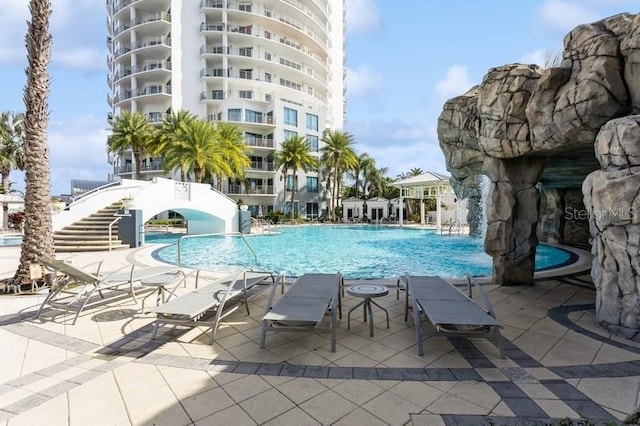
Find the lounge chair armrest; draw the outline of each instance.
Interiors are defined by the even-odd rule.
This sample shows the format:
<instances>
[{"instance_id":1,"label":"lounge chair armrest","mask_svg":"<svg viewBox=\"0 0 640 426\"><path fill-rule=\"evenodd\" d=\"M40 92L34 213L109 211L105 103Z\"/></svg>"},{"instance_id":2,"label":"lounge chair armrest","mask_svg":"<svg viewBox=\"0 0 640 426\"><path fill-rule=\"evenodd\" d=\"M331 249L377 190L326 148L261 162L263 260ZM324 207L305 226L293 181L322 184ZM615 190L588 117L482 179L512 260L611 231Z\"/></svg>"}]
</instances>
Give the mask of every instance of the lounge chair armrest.
<instances>
[{"instance_id":1,"label":"lounge chair armrest","mask_svg":"<svg viewBox=\"0 0 640 426\"><path fill-rule=\"evenodd\" d=\"M492 317L497 319L493 307L487 294L484 290L474 278L469 274L465 274L468 282L469 294L471 298L472 292L471 293L472 284L477 289L483 300L485 307L485 309Z\"/></svg>"}]
</instances>

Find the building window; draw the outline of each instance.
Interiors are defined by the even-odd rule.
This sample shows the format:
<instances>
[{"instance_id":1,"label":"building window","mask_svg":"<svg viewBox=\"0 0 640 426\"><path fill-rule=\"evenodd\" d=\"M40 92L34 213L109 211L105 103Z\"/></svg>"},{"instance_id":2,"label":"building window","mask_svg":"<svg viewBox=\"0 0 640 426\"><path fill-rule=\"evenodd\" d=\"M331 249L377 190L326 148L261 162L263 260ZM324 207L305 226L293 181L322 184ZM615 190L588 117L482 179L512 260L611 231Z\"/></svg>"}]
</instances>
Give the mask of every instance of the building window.
<instances>
[{"instance_id":1,"label":"building window","mask_svg":"<svg viewBox=\"0 0 640 426\"><path fill-rule=\"evenodd\" d=\"M240 78L243 79L252 79L252 69L241 69L239 75Z\"/></svg>"},{"instance_id":2,"label":"building window","mask_svg":"<svg viewBox=\"0 0 640 426\"><path fill-rule=\"evenodd\" d=\"M297 110L285 107L284 110L284 124L292 126L297 127L298 120L297 115Z\"/></svg>"},{"instance_id":3,"label":"building window","mask_svg":"<svg viewBox=\"0 0 640 426\"><path fill-rule=\"evenodd\" d=\"M319 208L318 203L306 203L306 215L307 219L318 219L319 215Z\"/></svg>"},{"instance_id":4,"label":"building window","mask_svg":"<svg viewBox=\"0 0 640 426\"><path fill-rule=\"evenodd\" d=\"M297 132L293 131L285 130L283 132L284 140L286 140L290 139L295 136L297 136Z\"/></svg>"},{"instance_id":5,"label":"building window","mask_svg":"<svg viewBox=\"0 0 640 426\"><path fill-rule=\"evenodd\" d=\"M296 174L295 181L293 175L287 175L285 179L285 190L287 191L291 191L293 186L292 183L295 182L295 187L297 190L298 184L297 186L298 178Z\"/></svg>"},{"instance_id":6,"label":"building window","mask_svg":"<svg viewBox=\"0 0 640 426\"><path fill-rule=\"evenodd\" d=\"M291 209L291 202L289 201L285 201L284 210L285 215L290 215ZM295 201L294 204L294 215L297 215L298 213L298 201Z\"/></svg>"},{"instance_id":7,"label":"building window","mask_svg":"<svg viewBox=\"0 0 640 426\"><path fill-rule=\"evenodd\" d=\"M307 177L306 180L306 190L307 192L316 193L318 192L318 178L316 177Z\"/></svg>"},{"instance_id":8,"label":"building window","mask_svg":"<svg viewBox=\"0 0 640 426\"><path fill-rule=\"evenodd\" d=\"M306 135L306 138L310 146L311 153L312 152L319 152L319 137L314 135Z\"/></svg>"},{"instance_id":9,"label":"building window","mask_svg":"<svg viewBox=\"0 0 640 426\"><path fill-rule=\"evenodd\" d=\"M228 121L241 121L241 109L229 109L228 112Z\"/></svg>"},{"instance_id":10,"label":"building window","mask_svg":"<svg viewBox=\"0 0 640 426\"><path fill-rule=\"evenodd\" d=\"M220 100L224 99L224 94L223 90L213 90L212 93L212 99L216 100Z\"/></svg>"},{"instance_id":11,"label":"building window","mask_svg":"<svg viewBox=\"0 0 640 426\"><path fill-rule=\"evenodd\" d=\"M253 99L253 91L249 90L240 90L239 93L239 97L242 99Z\"/></svg>"},{"instance_id":12,"label":"building window","mask_svg":"<svg viewBox=\"0 0 640 426\"><path fill-rule=\"evenodd\" d=\"M242 56L248 57L252 57L252 47L241 47L243 48L239 48L239 55Z\"/></svg>"},{"instance_id":13,"label":"building window","mask_svg":"<svg viewBox=\"0 0 640 426\"><path fill-rule=\"evenodd\" d=\"M306 113L306 128L307 130L318 131L318 116L314 114L312 114Z\"/></svg>"},{"instance_id":14,"label":"building window","mask_svg":"<svg viewBox=\"0 0 640 426\"><path fill-rule=\"evenodd\" d=\"M245 110L245 119L247 122L258 123L262 123L263 121L263 116L262 112L255 111L246 109L248 110Z\"/></svg>"}]
</instances>

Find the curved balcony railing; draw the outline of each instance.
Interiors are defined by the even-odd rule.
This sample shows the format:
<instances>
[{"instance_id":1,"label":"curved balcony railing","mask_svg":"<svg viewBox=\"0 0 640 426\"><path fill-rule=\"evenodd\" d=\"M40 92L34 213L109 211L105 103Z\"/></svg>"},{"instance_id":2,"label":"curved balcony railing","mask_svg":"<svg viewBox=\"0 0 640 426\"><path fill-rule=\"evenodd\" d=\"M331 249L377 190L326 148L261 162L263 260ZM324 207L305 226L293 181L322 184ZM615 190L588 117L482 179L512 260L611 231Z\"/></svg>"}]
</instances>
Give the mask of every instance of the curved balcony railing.
<instances>
[{"instance_id":1,"label":"curved balcony railing","mask_svg":"<svg viewBox=\"0 0 640 426\"><path fill-rule=\"evenodd\" d=\"M158 13L147 15L140 18L134 19L126 23L122 23L114 29L114 37L125 31L135 26L153 22L162 21L170 22L171 20L170 14L166 12L158 12Z\"/></svg>"},{"instance_id":2,"label":"curved balcony railing","mask_svg":"<svg viewBox=\"0 0 640 426\"><path fill-rule=\"evenodd\" d=\"M163 70L171 71L171 63L168 61L158 61L149 63L139 66L125 68L118 72L114 73L114 82L122 78L135 74L148 71Z\"/></svg>"},{"instance_id":3,"label":"curved balcony railing","mask_svg":"<svg viewBox=\"0 0 640 426\"><path fill-rule=\"evenodd\" d=\"M152 86L148 86L142 89L140 89L134 92L128 90L116 95L113 99L113 103L118 103L135 97L153 95L158 95L162 94L169 95L171 94L171 86L167 85L156 85Z\"/></svg>"},{"instance_id":4,"label":"curved balcony railing","mask_svg":"<svg viewBox=\"0 0 640 426\"><path fill-rule=\"evenodd\" d=\"M272 40L297 50L314 59L322 65L326 67L327 65L326 61L314 50L294 40L288 38L284 35L280 35L267 30L263 30L256 26L251 25L243 26L239 26L235 25L231 26L227 26L223 23L209 23L205 22L201 23L200 30L203 31L226 32L234 34L241 34L264 38L268 40Z\"/></svg>"}]
</instances>

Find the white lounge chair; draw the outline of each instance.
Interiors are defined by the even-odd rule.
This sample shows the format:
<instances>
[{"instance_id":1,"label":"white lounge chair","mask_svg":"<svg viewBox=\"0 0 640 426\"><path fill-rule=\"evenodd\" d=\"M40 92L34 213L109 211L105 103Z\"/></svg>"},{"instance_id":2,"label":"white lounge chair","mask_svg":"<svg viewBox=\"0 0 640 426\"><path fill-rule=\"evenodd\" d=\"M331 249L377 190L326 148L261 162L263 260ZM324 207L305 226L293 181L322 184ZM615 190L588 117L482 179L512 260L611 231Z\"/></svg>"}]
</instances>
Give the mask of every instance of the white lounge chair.
<instances>
[{"instance_id":1,"label":"white lounge chair","mask_svg":"<svg viewBox=\"0 0 640 426\"><path fill-rule=\"evenodd\" d=\"M501 326L496 317L488 297L484 291L471 276L467 274L468 296L453 285L438 276L416 276L406 275L401 278L405 283L407 292L405 319L406 321L409 308L409 297L412 302L412 311L416 335L417 351L419 356L424 355L423 344L423 338L434 335L452 335L462 337L486 337L492 340L500 352L500 357L505 358L500 330ZM472 285L476 287L486 307L481 307L472 297ZM421 323L422 314L434 326L434 331L423 330Z\"/></svg>"},{"instance_id":2,"label":"white lounge chair","mask_svg":"<svg viewBox=\"0 0 640 426\"><path fill-rule=\"evenodd\" d=\"M211 327L210 344L214 342L221 319L235 311L240 307L240 303L228 306L231 302L241 298L248 316L250 313L248 303L247 290L256 285L271 280L274 284L276 280L272 274L263 272L244 271L240 270L219 278L215 279L205 286L199 287L199 281L203 280L202 270L196 272L195 290L175 298L149 311L157 315L152 339L155 339L159 328L161 324L171 324L179 326L191 327L205 325ZM216 311L212 319L203 319L209 313Z\"/></svg>"},{"instance_id":3,"label":"white lounge chair","mask_svg":"<svg viewBox=\"0 0 640 426\"><path fill-rule=\"evenodd\" d=\"M74 311L75 315L72 324L76 323L78 317L84 308L105 302L105 290L129 293L135 303L136 297L134 284L146 278L162 274L175 273L184 275L179 268L172 266L141 267L134 265L128 265L104 276L97 275L63 261L54 259L40 259L37 261L50 271L55 272L59 277L49 290L36 315L38 319L44 308L48 307L65 311ZM94 297L96 291L99 295L99 298Z\"/></svg>"},{"instance_id":4,"label":"white lounge chair","mask_svg":"<svg viewBox=\"0 0 640 426\"><path fill-rule=\"evenodd\" d=\"M341 304L340 291L342 280L341 274L305 274L297 278L289 289L274 304L273 300L278 283L274 283L269 297L265 314L262 320L260 347L265 348L267 331L307 331L318 326L324 318L329 309L331 313L331 352L335 352L336 348L337 312Z\"/></svg>"}]
</instances>

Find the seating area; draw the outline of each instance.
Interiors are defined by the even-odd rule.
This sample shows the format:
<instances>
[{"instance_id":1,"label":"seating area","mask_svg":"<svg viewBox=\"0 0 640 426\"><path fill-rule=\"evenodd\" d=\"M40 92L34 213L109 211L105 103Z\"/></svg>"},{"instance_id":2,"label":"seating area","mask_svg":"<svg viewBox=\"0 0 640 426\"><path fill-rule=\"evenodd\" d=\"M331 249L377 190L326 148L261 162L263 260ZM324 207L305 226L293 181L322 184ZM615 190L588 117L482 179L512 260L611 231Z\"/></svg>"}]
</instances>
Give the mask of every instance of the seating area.
<instances>
[{"instance_id":1,"label":"seating area","mask_svg":"<svg viewBox=\"0 0 640 426\"><path fill-rule=\"evenodd\" d=\"M228 275L216 278L206 277L206 271L199 269L195 272L195 279L194 290L171 300L152 309L149 311L156 314L155 326L152 339L156 338L160 324L170 324L189 327L205 325L210 327L211 331L209 343L213 343L221 320L226 316L234 312L243 304L246 310L246 314L250 315L247 292L254 286L264 283L273 283L274 288L277 284L274 276L268 273L244 271L240 269ZM211 281L203 287L199 285L201 281ZM200 320L206 317L206 320Z\"/></svg>"},{"instance_id":2,"label":"seating area","mask_svg":"<svg viewBox=\"0 0 640 426\"><path fill-rule=\"evenodd\" d=\"M184 280L185 275L178 267L169 266L139 267L135 265L127 265L105 275L100 274L101 263L97 263L97 269L95 273L83 268L78 267L62 260L50 259L39 259L39 262L54 276L50 279L52 284L36 315L38 319L45 308L51 308L66 311L75 312L72 323L75 324L83 310L97 304L108 302L105 298L112 299L125 292L136 303L136 290L142 290L141 283L144 279L164 274L181 274L180 282Z\"/></svg>"},{"instance_id":3,"label":"seating area","mask_svg":"<svg viewBox=\"0 0 640 426\"><path fill-rule=\"evenodd\" d=\"M341 274L305 274L297 278L286 292L274 304L274 296L279 284L274 281L268 301L265 314L262 319L260 342L260 348L265 349L267 331L305 331L311 328L318 328L328 311L330 318L331 352L336 352L337 310L341 319L341 312L340 289L342 282Z\"/></svg>"},{"instance_id":4,"label":"seating area","mask_svg":"<svg viewBox=\"0 0 640 426\"><path fill-rule=\"evenodd\" d=\"M460 337L480 337L485 336L493 340L500 353L501 358L505 358L502 337L500 333L501 325L497 319L490 301L482 287L470 276L466 276L467 282L468 296L461 292L458 288L441 278L434 276L418 276L404 275L401 280L406 284L405 301L405 321L407 320L408 312L411 308L416 335L417 352L419 356L424 356L423 341L427 336L448 335ZM485 306L481 307L473 298L472 288L476 289ZM422 328L422 319L424 315L432 327L429 331Z\"/></svg>"},{"instance_id":5,"label":"seating area","mask_svg":"<svg viewBox=\"0 0 640 426\"><path fill-rule=\"evenodd\" d=\"M168 421L172 424L230 421L247 423L322 424L513 424L516 419L534 424L587 417L597 424L622 420L635 406L640 344L610 335L597 327L592 308L594 289L550 279L528 286L504 287L469 280L448 281L432 277L407 276L381 280L345 280L338 274L309 274L296 279L242 272L184 270L186 279L157 275L134 284L136 299L132 296L129 281L120 286L120 297L109 297L110 289L105 288L103 300L96 289L91 297L101 302L84 306L74 326L47 303L36 321L35 316L48 294L10 299L21 307L5 308L0 336L18 335L30 344L8 343L11 352L25 350L21 358L9 355L3 383L6 395L17 403L0 402L0 409L21 424L39 424L38 414L55 423L60 417L77 419L81 396L100 392L101 398L115 401L108 412L91 410L114 424L127 417L132 424ZM95 277L109 271L130 272L132 262L106 258L98 275L96 267L78 268ZM462 304L461 324L456 324L439 309L453 301ZM363 293L376 298L371 311L364 308ZM296 311L294 299L305 300L309 308ZM468 311L476 311L482 321L470 321ZM494 331L500 331L504 358L499 348ZM85 265L89 259L73 258L73 265ZM38 391L46 380L52 391ZM465 333L479 331L468 336L452 332L456 327ZM47 357L32 355L41 346ZM418 355L419 344L424 344L424 355ZM65 290L76 291L83 287L68 286ZM19 358L20 368L10 367ZM141 396L154 395L151 401Z\"/></svg>"}]
</instances>

